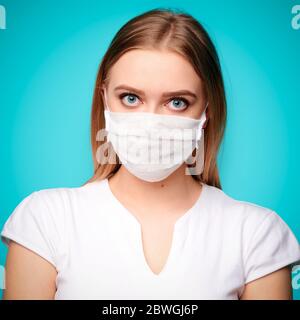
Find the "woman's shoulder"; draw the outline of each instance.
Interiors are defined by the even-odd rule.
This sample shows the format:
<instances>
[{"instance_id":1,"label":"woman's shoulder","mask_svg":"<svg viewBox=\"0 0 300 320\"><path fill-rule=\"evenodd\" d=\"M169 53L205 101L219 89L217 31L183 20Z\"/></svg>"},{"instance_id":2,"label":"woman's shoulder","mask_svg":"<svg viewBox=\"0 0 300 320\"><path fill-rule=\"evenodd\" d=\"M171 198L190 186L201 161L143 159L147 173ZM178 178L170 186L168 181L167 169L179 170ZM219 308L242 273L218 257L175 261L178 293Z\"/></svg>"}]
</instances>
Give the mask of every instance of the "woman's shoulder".
<instances>
[{"instance_id":1,"label":"woman's shoulder","mask_svg":"<svg viewBox=\"0 0 300 320\"><path fill-rule=\"evenodd\" d=\"M99 196L102 194L101 190L101 186L103 186L103 181L96 181L94 182L86 183L82 185L78 186L68 187L57 187L37 189L24 198L22 201L30 202L30 205L33 206L42 203L50 208L59 209L65 209L72 205L73 203L78 201L78 199L85 198L92 196L98 186Z\"/></svg>"},{"instance_id":2,"label":"woman's shoulder","mask_svg":"<svg viewBox=\"0 0 300 320\"><path fill-rule=\"evenodd\" d=\"M244 266L245 283L246 283L290 264L299 263L300 259L300 248L298 240L292 230L279 214L274 210L268 207L259 205L255 203L234 198L224 191L218 188L211 186L207 186L207 208L209 223L213 226L214 234L222 235L223 239L219 243L231 248L238 247L237 251L242 253L242 259Z\"/></svg>"},{"instance_id":3,"label":"woman's shoulder","mask_svg":"<svg viewBox=\"0 0 300 320\"><path fill-rule=\"evenodd\" d=\"M15 214L18 212L30 212L33 214L37 211L39 216L43 215L48 216L50 212L53 216L61 216L63 211L65 211L69 204L72 194L76 193L77 188L69 187L56 187L52 188L47 188L37 189L31 192L20 200L15 208L11 214Z\"/></svg>"},{"instance_id":4,"label":"woman's shoulder","mask_svg":"<svg viewBox=\"0 0 300 320\"><path fill-rule=\"evenodd\" d=\"M12 240L35 252L55 266L59 263L59 257L62 251L65 250L65 243L64 236L66 228L65 209L64 205L66 202L65 196L68 188L50 188L48 189L40 189L32 192L21 199L8 216L1 230L1 241L8 246L10 241Z\"/></svg>"},{"instance_id":5,"label":"woman's shoulder","mask_svg":"<svg viewBox=\"0 0 300 320\"><path fill-rule=\"evenodd\" d=\"M270 239L271 242L276 238L281 239L292 238L297 240L290 227L287 223L276 210L270 207L258 204L250 201L238 199L231 195L225 191L213 186L206 185L207 187L207 205L208 219L212 220L214 224L218 225L221 230L228 230L228 237L239 235L247 242L260 236Z\"/></svg>"},{"instance_id":6,"label":"woman's shoulder","mask_svg":"<svg viewBox=\"0 0 300 320\"><path fill-rule=\"evenodd\" d=\"M87 183L81 186L67 187L61 187L43 188L37 189L22 198L17 204L9 215L5 224L4 229L15 224L21 225L28 222L33 221L39 224L49 225L51 224L61 228L63 227L71 217L83 207L86 212L90 206L93 206L95 199L99 199L105 192L102 181L97 181L94 183Z\"/></svg>"},{"instance_id":7,"label":"woman's shoulder","mask_svg":"<svg viewBox=\"0 0 300 320\"><path fill-rule=\"evenodd\" d=\"M34 251L49 261L56 266L61 260L59 257L65 253L66 247L66 235L70 226L71 217L74 210L76 211L76 206L80 197L86 198L90 193L91 184L75 187L61 187L37 189L21 199L8 216L2 228L1 235L1 239L4 244L8 245L11 239Z\"/></svg>"},{"instance_id":8,"label":"woman's shoulder","mask_svg":"<svg viewBox=\"0 0 300 320\"><path fill-rule=\"evenodd\" d=\"M263 220L271 218L271 216L279 216L274 210L267 206L260 205L254 202L239 199L229 194L230 193L214 186L209 185L205 185L207 194L208 201L207 201L209 210L219 215L224 219L228 221L238 220L243 221L247 220L260 224Z\"/></svg>"}]
</instances>

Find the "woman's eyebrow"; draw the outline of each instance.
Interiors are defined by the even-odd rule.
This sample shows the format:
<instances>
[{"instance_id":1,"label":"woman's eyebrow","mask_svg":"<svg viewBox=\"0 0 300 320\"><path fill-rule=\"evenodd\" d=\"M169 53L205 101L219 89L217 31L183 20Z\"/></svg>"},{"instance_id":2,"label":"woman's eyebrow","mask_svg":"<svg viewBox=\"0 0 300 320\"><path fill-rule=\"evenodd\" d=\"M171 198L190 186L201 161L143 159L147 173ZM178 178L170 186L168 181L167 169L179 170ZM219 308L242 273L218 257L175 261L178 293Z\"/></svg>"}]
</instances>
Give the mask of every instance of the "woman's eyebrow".
<instances>
[{"instance_id":1,"label":"woman's eyebrow","mask_svg":"<svg viewBox=\"0 0 300 320\"><path fill-rule=\"evenodd\" d=\"M166 92L162 94L163 97L167 97L179 95L187 95L191 96L196 99L197 97L198 96L194 93L188 90L179 90L171 92ZM115 86L114 91L117 91L123 89L136 92L137 93L142 96L146 95L145 94L143 91L129 86L127 85L120 85L116 87Z\"/></svg>"}]
</instances>

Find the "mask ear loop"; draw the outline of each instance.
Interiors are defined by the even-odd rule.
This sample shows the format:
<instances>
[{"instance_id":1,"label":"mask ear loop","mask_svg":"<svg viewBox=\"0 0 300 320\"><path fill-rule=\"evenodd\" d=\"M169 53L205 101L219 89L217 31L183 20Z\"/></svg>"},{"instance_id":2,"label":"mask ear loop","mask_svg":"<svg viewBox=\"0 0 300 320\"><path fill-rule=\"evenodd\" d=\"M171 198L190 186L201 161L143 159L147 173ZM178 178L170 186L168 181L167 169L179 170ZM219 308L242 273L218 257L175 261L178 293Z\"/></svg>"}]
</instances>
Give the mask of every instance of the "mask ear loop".
<instances>
[{"instance_id":1,"label":"mask ear loop","mask_svg":"<svg viewBox=\"0 0 300 320\"><path fill-rule=\"evenodd\" d=\"M203 126L206 120L206 112L208 105L208 101L201 116L200 122L201 128L197 128L199 129L201 129L197 131L197 136L196 138L198 142L202 139L202 138L204 134L204 130ZM198 143L196 145L196 149L200 148L199 147Z\"/></svg>"},{"instance_id":2,"label":"mask ear loop","mask_svg":"<svg viewBox=\"0 0 300 320\"><path fill-rule=\"evenodd\" d=\"M198 150L196 150L196 155L198 151L198 154L196 158L196 167L200 166L197 173L201 175L204 169L205 150L205 130L203 127L204 124L206 120L206 111L208 107L208 101L204 110L204 120L202 124L201 132L202 132L201 138L199 142L200 145ZM199 161L199 165L198 163Z\"/></svg>"},{"instance_id":3,"label":"mask ear loop","mask_svg":"<svg viewBox=\"0 0 300 320\"><path fill-rule=\"evenodd\" d=\"M104 92L104 112L105 126L106 136L107 142L110 142L110 138L109 134L110 130L110 118L109 120L110 114L110 110L108 106L107 100L106 87L103 88Z\"/></svg>"},{"instance_id":4,"label":"mask ear loop","mask_svg":"<svg viewBox=\"0 0 300 320\"><path fill-rule=\"evenodd\" d=\"M200 133L201 135L200 139L197 139L196 150L196 158L195 163L196 163L194 167L190 167L188 168L189 172L188 174L193 175L199 175L203 172L204 168L205 149L204 144L205 146L205 139L204 135L205 129L204 131L203 124L205 123L206 119L206 112L208 105L208 101L201 117L201 131L199 131L198 136L198 138Z\"/></svg>"},{"instance_id":5,"label":"mask ear loop","mask_svg":"<svg viewBox=\"0 0 300 320\"><path fill-rule=\"evenodd\" d=\"M108 106L107 100L106 87L104 89L104 111L105 125L105 129L106 129L108 133L109 131L109 118L108 120L110 110Z\"/></svg>"},{"instance_id":6,"label":"mask ear loop","mask_svg":"<svg viewBox=\"0 0 300 320\"><path fill-rule=\"evenodd\" d=\"M106 87L104 89L104 103L105 101L104 107L106 107L104 110L108 109L106 110L110 111L110 110L108 106L107 100L107 96Z\"/></svg>"}]
</instances>

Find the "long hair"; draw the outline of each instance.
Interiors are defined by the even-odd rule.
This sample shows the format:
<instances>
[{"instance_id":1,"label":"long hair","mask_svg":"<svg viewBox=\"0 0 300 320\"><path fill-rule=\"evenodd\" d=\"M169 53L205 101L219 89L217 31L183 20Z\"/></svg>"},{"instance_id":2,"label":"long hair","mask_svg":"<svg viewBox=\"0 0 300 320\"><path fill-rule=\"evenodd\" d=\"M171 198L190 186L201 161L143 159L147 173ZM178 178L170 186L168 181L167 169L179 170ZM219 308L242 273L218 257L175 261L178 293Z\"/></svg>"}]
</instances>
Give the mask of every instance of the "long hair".
<instances>
[{"instance_id":1,"label":"long hair","mask_svg":"<svg viewBox=\"0 0 300 320\"><path fill-rule=\"evenodd\" d=\"M96 156L97 150L104 142L96 139L98 131L105 128L103 95L101 89L109 75L109 71L114 64L124 53L134 49L166 49L178 53L188 60L204 84L205 93L209 104L207 112L208 120L205 130L204 148L205 152L203 172L198 175L191 175L194 179L222 189L217 166L217 154L224 134L226 119L226 100L224 86L219 59L214 45L208 34L202 25L188 13L174 9L156 8L134 17L121 27L112 40L99 66L93 96L91 116L91 140L94 168L94 174L86 183L107 178L116 173L121 165L118 158L116 163L100 163Z\"/></svg>"}]
</instances>

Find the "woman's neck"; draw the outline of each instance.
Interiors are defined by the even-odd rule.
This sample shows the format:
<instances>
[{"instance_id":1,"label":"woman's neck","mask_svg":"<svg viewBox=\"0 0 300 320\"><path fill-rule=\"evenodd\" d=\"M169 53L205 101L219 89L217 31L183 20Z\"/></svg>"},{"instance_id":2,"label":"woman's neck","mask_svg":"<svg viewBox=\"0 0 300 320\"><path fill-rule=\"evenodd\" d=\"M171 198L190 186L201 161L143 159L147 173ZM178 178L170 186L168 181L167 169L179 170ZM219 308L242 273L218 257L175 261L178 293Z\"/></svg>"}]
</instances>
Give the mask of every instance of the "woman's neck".
<instances>
[{"instance_id":1,"label":"woman's neck","mask_svg":"<svg viewBox=\"0 0 300 320\"><path fill-rule=\"evenodd\" d=\"M180 167L164 180L156 182L149 182L141 180L133 175L122 165L114 176L109 179L109 184L112 191L122 202L134 208L144 208L143 212L147 216L147 212L151 212L152 216L154 212L162 213L160 211L169 212L174 212L178 211L178 214L187 210L193 205L200 195L201 189L200 183L194 180L192 176L185 173L186 165L184 162Z\"/></svg>"}]
</instances>

